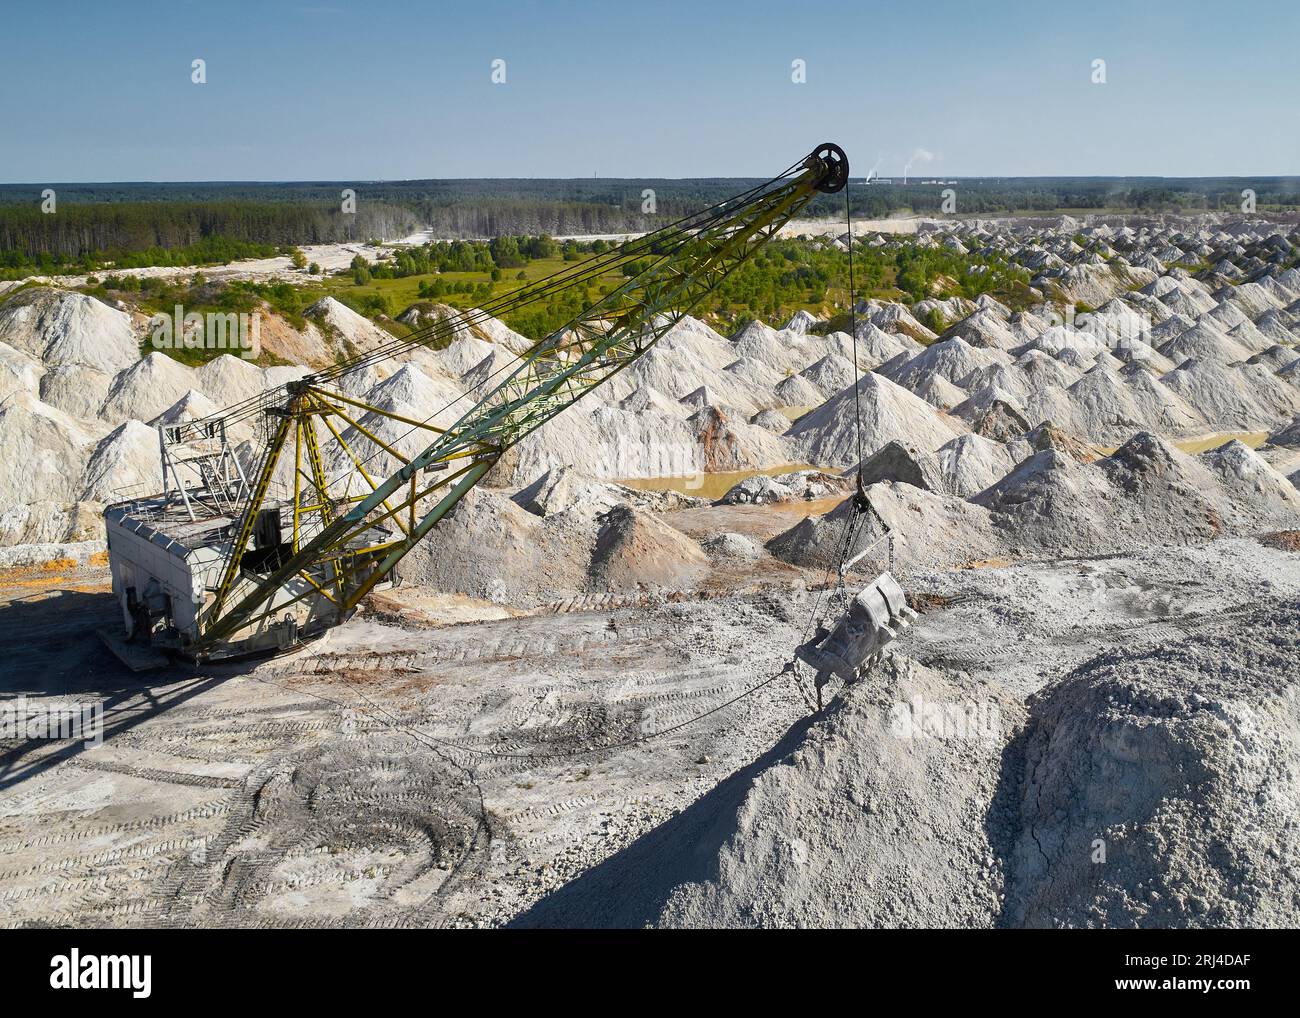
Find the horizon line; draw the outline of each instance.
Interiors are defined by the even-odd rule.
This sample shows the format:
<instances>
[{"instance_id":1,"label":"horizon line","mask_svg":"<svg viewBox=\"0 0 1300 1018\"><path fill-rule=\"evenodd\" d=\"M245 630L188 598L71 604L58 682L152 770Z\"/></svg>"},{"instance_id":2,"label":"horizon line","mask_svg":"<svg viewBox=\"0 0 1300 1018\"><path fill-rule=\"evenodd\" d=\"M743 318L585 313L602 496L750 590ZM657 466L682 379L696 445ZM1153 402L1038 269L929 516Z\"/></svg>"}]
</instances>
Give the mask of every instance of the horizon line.
<instances>
[{"instance_id":1,"label":"horizon line","mask_svg":"<svg viewBox=\"0 0 1300 1018\"><path fill-rule=\"evenodd\" d=\"M722 180L747 181L772 179L766 175L701 175L676 177L664 176L476 176L444 177L358 177L322 178L171 180L126 180L0 181L0 187L115 186L245 185L278 186L293 184L326 186L333 185L406 184L449 182L505 182L650 181L659 180L680 182ZM886 176L893 186L912 186L921 180L940 179L947 181L1056 180L1139 180L1164 181L1241 180L1273 179L1300 181L1300 172L1290 173L1255 173L1168 175L1138 174L924 174L906 184L898 183L899 174ZM849 176L848 183L864 185L867 178Z\"/></svg>"}]
</instances>

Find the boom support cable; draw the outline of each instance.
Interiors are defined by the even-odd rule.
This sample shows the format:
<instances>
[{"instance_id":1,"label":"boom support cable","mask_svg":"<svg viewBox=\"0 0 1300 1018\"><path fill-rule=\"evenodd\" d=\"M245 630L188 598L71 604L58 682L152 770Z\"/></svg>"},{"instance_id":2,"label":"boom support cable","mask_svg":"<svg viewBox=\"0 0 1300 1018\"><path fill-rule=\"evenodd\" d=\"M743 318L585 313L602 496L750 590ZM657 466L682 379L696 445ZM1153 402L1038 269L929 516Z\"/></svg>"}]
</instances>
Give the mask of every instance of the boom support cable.
<instances>
[{"instance_id":1,"label":"boom support cable","mask_svg":"<svg viewBox=\"0 0 1300 1018\"><path fill-rule=\"evenodd\" d=\"M687 215L657 230L618 246L608 253L501 295L479 308L437 322L394 341L313 374L313 378L323 382L334 381L347 374L453 335L459 329L472 327L590 282L616 267L646 255L664 255L663 251L657 250L666 238L675 237L680 245L687 231L698 232L739 211L764 196L804 164L796 163L776 176L738 195L705 209ZM226 419L229 426L283 400L289 393L288 384L283 384L235 403L203 420Z\"/></svg>"},{"instance_id":2,"label":"boom support cable","mask_svg":"<svg viewBox=\"0 0 1300 1018\"><path fill-rule=\"evenodd\" d=\"M506 360L481 382L461 393L434 411L421 422L419 426L427 427L438 417L458 404L469 398L476 392L487 390L488 384L506 371L517 371L520 365ZM712 225L724 216L734 216L754 199L753 196L761 192L765 194L770 185L784 178L790 172L788 171L755 188L738 198L731 199L713 208L720 211L706 210L713 213L704 223L696 225L702 228ZM411 337L407 337L397 345L404 347L426 344L429 340L426 338L413 342ZM540 352L547 352L544 344L539 342L527 356L534 356ZM398 442L416 431L417 427L413 425L405 432L397 436L394 441ZM368 463L379 455L381 450L376 448L360 462ZM634 281L651 272L654 265L645 268L631 279ZM669 227L640 239L644 241L648 237L661 235L673 227ZM331 484L345 476L341 473L331 479ZM567 289L576 284L567 284L558 290ZM466 321L462 315L457 321L458 325ZM494 317L483 311L483 319ZM614 260L622 260L622 256L614 256ZM397 352L387 356L398 356L401 350ZM698 218L702 213L686 219ZM513 290L509 297L519 292ZM534 298L530 298L526 303L531 303ZM558 334L563 334L563 327Z\"/></svg>"},{"instance_id":3,"label":"boom support cable","mask_svg":"<svg viewBox=\"0 0 1300 1018\"><path fill-rule=\"evenodd\" d=\"M826 144L780 175L737 196L621 246L609 254L522 288L468 315L443 316L436 324L349 361L286 384L287 404L269 390L236 406L236 420L260 413L300 418L295 434L308 440L318 518L310 534L254 575L242 567L248 532L267 492L264 484L241 513L214 598L202 613L195 653L204 657L215 644L270 623L271 615L314 595L317 581L328 581L338 594L334 605L308 617L319 627L341 623L364 597L514 444L641 357L819 193L833 193L846 186L848 160L837 146ZM384 479L372 478L362 464L395 448L338 408L324 383L450 334L464 325L590 281L617 264L627 278L555 331L421 422L340 395L339 399L415 428L425 426L437 436ZM330 421L323 421L371 490L354 497L334 498L317 451L314 416L333 413L373 444L368 456L356 456ZM475 404L447 429L429 425L439 413L465 398ZM282 431L270 440L259 477L269 481L283 443ZM396 534L379 526L407 510L411 521ZM438 472L441 479L422 492L417 491L416 474ZM437 503L417 520L416 505L436 492ZM490 378L509 368L509 376L493 387ZM293 619L286 615L283 622L296 639ZM628 270L642 254L655 257ZM302 590L282 589L286 581Z\"/></svg>"}]
</instances>

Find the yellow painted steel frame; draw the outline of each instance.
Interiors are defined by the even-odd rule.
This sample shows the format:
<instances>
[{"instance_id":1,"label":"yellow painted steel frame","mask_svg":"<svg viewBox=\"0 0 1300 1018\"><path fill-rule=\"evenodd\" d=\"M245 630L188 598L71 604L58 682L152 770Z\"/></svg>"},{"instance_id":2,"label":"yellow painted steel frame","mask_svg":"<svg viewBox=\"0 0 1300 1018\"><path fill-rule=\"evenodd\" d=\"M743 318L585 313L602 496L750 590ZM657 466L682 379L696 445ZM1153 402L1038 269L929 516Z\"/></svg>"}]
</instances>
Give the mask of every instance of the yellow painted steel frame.
<instances>
[{"instance_id":1,"label":"yellow painted steel frame","mask_svg":"<svg viewBox=\"0 0 1300 1018\"><path fill-rule=\"evenodd\" d=\"M334 522L337 508L364 500L367 494L355 495L348 490L354 477L360 477L374 494L378 486L353 443L359 435L405 467L411 460L356 418L374 414L434 434L443 434L443 429L310 384L300 389L273 429L249 504L242 517L233 547L246 549L258 515L266 504L272 480L286 447L289 427L294 428L293 496L290 552L300 552L304 533L318 534ZM293 577L307 582L310 594L319 594L337 607L339 615L352 611L361 595L356 592L365 573L370 572L375 556L400 542L392 540L341 550L358 537L390 520L408 538L416 525L416 504L463 475L465 470L454 472L421 490L414 473L401 499L391 496L381 500L385 512L350 530L335 546L333 554L322 555L319 565L326 576L312 576L308 568L297 569ZM321 455L320 438L311 421L318 420L350 462L356 474L348 472L330 480ZM207 612L215 615L240 583L240 556L230 556ZM297 603L301 596L275 605L272 611L248 619L246 629ZM365 412L354 416L345 410L345 405ZM339 428L330 418L342 420L347 429ZM256 585L261 580L244 576L245 582ZM345 488L340 492L331 491L331 485ZM303 470L304 453L310 473Z\"/></svg>"}]
</instances>

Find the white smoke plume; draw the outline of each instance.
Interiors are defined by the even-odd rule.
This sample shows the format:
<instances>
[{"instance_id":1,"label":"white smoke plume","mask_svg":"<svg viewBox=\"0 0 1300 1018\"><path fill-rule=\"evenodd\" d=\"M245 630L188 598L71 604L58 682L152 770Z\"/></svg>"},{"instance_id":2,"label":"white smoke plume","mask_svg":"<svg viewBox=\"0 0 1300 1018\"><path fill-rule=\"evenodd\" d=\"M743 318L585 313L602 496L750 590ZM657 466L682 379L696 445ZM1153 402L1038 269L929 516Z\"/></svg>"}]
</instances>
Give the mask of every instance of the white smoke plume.
<instances>
[{"instance_id":1,"label":"white smoke plume","mask_svg":"<svg viewBox=\"0 0 1300 1018\"><path fill-rule=\"evenodd\" d=\"M923 148L918 147L913 152L906 163L903 170L903 183L906 184L909 171L914 164L920 163L922 164L931 162L934 158L934 154Z\"/></svg>"}]
</instances>

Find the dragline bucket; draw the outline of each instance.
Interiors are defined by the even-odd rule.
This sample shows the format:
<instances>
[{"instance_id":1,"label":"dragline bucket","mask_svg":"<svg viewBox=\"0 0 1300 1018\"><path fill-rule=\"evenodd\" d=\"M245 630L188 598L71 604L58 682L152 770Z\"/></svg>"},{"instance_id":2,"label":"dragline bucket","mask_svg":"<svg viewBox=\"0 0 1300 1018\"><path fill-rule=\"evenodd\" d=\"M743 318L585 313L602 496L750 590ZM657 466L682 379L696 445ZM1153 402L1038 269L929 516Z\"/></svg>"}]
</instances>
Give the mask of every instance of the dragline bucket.
<instances>
[{"instance_id":1,"label":"dragline bucket","mask_svg":"<svg viewBox=\"0 0 1300 1018\"><path fill-rule=\"evenodd\" d=\"M907 605L904 592L891 573L884 572L852 599L844 616L833 630L824 630L796 651L797 656L818 673L818 686L824 684L824 678L833 675L846 682L855 681L866 667L873 663L885 646L896 638L917 616Z\"/></svg>"}]
</instances>

